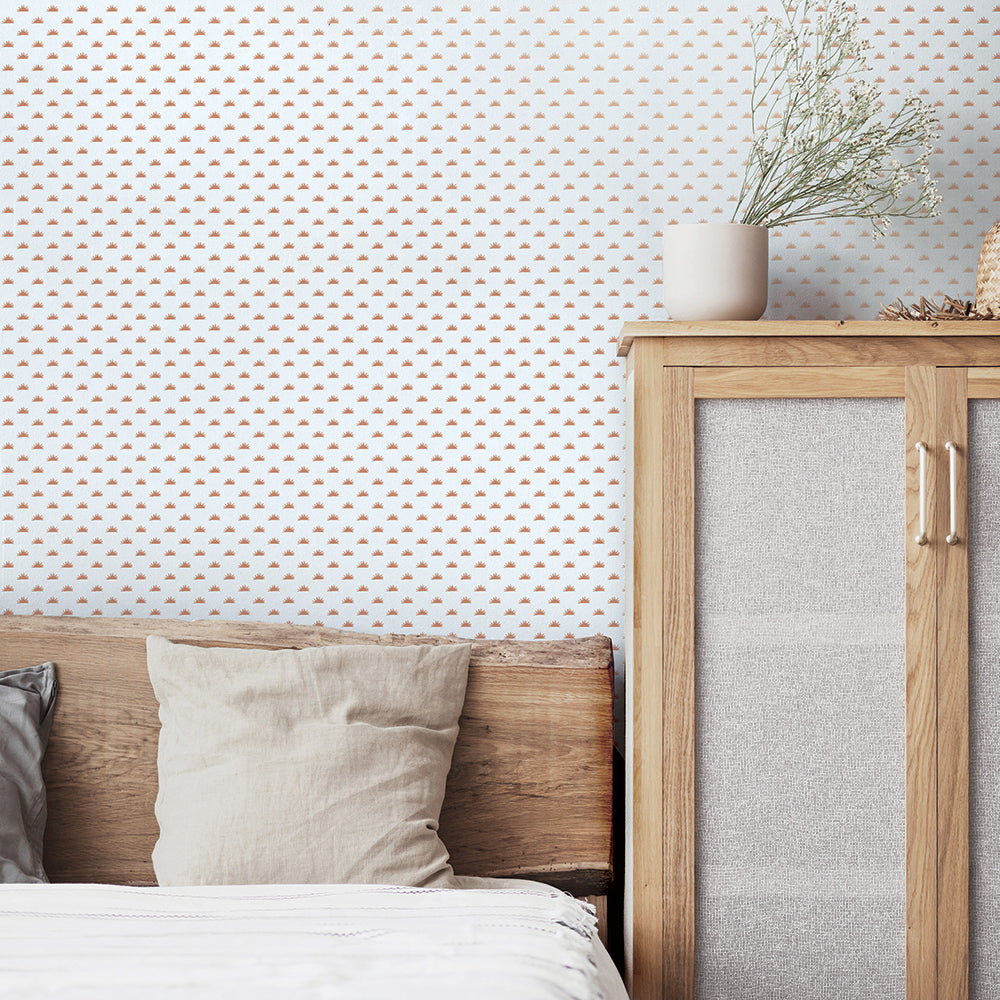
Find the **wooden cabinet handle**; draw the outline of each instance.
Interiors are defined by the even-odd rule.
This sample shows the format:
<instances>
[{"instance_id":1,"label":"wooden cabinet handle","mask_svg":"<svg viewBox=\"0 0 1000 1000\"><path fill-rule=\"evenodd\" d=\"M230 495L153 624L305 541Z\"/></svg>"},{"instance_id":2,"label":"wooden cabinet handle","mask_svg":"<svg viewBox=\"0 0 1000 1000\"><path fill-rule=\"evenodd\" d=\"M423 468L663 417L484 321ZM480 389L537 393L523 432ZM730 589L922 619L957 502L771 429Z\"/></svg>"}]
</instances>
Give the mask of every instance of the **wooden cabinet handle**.
<instances>
[{"instance_id":1,"label":"wooden cabinet handle","mask_svg":"<svg viewBox=\"0 0 1000 1000\"><path fill-rule=\"evenodd\" d=\"M927 447L924 442L918 441L915 446L919 457L918 481L919 527L915 540L918 545L926 545L928 541L926 530L926 463Z\"/></svg>"},{"instance_id":2,"label":"wooden cabinet handle","mask_svg":"<svg viewBox=\"0 0 1000 1000\"><path fill-rule=\"evenodd\" d=\"M945 442L945 448L949 454L949 487L950 509L950 530L946 537L947 544L954 545L960 541L957 531L957 460L958 446L952 441Z\"/></svg>"}]
</instances>

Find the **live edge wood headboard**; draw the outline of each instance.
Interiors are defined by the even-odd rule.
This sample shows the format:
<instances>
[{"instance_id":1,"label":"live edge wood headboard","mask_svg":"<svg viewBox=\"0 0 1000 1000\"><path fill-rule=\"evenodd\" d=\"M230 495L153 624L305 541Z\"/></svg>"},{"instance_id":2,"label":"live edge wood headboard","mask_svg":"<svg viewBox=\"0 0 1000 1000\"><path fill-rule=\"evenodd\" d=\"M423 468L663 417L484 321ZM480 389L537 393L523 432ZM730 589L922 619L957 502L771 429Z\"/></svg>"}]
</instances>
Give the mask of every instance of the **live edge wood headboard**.
<instances>
[{"instance_id":1,"label":"live edge wood headboard","mask_svg":"<svg viewBox=\"0 0 1000 1000\"><path fill-rule=\"evenodd\" d=\"M458 874L538 878L578 895L606 896L612 880L612 653L609 639L596 637L564 641L474 641L466 700L440 824L441 835ZM60 687L45 768L49 804L43 862L52 881L152 885L155 880L150 858L158 833L154 810L157 782L158 709L146 671L145 639L151 633L199 645L281 648L353 643L440 643L454 640L423 636L369 635L311 627L215 621L185 621L0 615L0 670L54 660Z\"/></svg>"}]
</instances>

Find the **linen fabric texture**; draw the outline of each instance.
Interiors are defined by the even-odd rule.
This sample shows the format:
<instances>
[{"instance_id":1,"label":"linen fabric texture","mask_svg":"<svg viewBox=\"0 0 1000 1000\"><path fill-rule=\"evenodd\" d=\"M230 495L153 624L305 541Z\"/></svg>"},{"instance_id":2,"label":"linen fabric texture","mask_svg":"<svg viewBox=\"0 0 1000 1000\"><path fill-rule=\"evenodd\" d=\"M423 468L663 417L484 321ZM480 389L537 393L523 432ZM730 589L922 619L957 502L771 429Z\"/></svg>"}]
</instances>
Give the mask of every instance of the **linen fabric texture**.
<instances>
[{"instance_id":1,"label":"linen fabric texture","mask_svg":"<svg viewBox=\"0 0 1000 1000\"><path fill-rule=\"evenodd\" d=\"M42 863L43 840L47 815L46 793L42 772L42 762L49 738L57 689L55 666L51 661L39 665L0 672L0 883L43 883L48 881Z\"/></svg>"},{"instance_id":2,"label":"linen fabric texture","mask_svg":"<svg viewBox=\"0 0 1000 1000\"><path fill-rule=\"evenodd\" d=\"M902 1000L906 996L905 683L905 408L901 399L771 399L765 400L698 400L696 404L696 793L695 797L697 1000L799 1000L803 997Z\"/></svg>"},{"instance_id":3,"label":"linen fabric texture","mask_svg":"<svg viewBox=\"0 0 1000 1000\"><path fill-rule=\"evenodd\" d=\"M67 1000L124 997L152 1000L234 997L244 1000L335 1000L627 1000L625 989L597 935L593 908L551 887L522 881L515 887L493 887L492 880L474 880L469 888L427 889L360 885L150 888L78 884L0 887L0 935L4 941L3 980L5 995L21 998L47 996Z\"/></svg>"},{"instance_id":4,"label":"linen fabric texture","mask_svg":"<svg viewBox=\"0 0 1000 1000\"><path fill-rule=\"evenodd\" d=\"M997 475L996 456L1000 438L1000 400L974 399L968 402L968 548L969 570L970 820L969 998L983 1000L1000 995L1000 859L996 848L1000 832L1000 687L997 683L997 666L1000 661L1000 617L996 612L1000 598L1000 538L996 527L1000 521L1000 479Z\"/></svg>"},{"instance_id":5,"label":"linen fabric texture","mask_svg":"<svg viewBox=\"0 0 1000 1000\"><path fill-rule=\"evenodd\" d=\"M465 694L471 644L395 646L349 645L287 650L201 648L150 636L147 641L147 663L160 714L156 815L161 833L151 857L160 886L248 884L392 884L423 887L455 884L446 848L438 836L438 822Z\"/></svg>"}]
</instances>

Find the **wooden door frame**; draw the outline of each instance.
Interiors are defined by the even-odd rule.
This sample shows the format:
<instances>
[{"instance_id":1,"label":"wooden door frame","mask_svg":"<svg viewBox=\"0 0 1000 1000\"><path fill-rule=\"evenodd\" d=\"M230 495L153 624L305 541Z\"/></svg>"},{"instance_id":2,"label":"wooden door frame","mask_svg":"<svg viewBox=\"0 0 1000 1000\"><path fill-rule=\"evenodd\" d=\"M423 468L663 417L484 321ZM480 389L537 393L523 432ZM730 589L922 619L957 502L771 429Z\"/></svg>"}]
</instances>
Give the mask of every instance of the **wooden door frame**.
<instances>
[{"instance_id":1,"label":"wooden door frame","mask_svg":"<svg viewBox=\"0 0 1000 1000\"><path fill-rule=\"evenodd\" d=\"M905 497L906 609L905 650L906 758L906 975L908 1000L934 1000L937 995L938 871L936 612L936 544L917 545L918 496L916 439L922 439L936 451L937 385L934 367L872 366L795 366L743 368L663 367L664 417L663 464L665 504L663 590L664 652L663 794L665 853L663 944L665 977L662 996L671 1000L695 1000L695 876L697 863L694 840L695 746L694 525L694 408L696 399L787 398L901 398L905 400ZM931 462L925 486L931 503L929 531L935 533L939 517L934 508L936 462ZM669 531L688 531L682 559L671 553L681 542L668 542Z\"/></svg>"},{"instance_id":2,"label":"wooden door frame","mask_svg":"<svg viewBox=\"0 0 1000 1000\"><path fill-rule=\"evenodd\" d=\"M938 856L937 599L937 552L942 546L940 538L941 513L938 503L938 455L943 446L938 429L938 382L934 366L912 366L905 373L906 522L905 533L906 792L906 1000L934 1000L937 996L938 931ZM920 497L918 441L927 447L926 474L927 505L926 542L918 542Z\"/></svg>"},{"instance_id":3,"label":"wooden door frame","mask_svg":"<svg viewBox=\"0 0 1000 1000\"><path fill-rule=\"evenodd\" d=\"M956 544L938 544L937 561L937 794L938 994L941 1000L967 1000L969 993L969 890L970 830L969 805L969 599L968 508L968 401L972 392L989 396L991 383L1000 389L1000 380L992 379L989 371L971 372L961 368L937 368L936 372L938 453L936 514L942 535L949 531L952 516L950 490L950 456L945 447L946 441L956 445Z\"/></svg>"}]
</instances>

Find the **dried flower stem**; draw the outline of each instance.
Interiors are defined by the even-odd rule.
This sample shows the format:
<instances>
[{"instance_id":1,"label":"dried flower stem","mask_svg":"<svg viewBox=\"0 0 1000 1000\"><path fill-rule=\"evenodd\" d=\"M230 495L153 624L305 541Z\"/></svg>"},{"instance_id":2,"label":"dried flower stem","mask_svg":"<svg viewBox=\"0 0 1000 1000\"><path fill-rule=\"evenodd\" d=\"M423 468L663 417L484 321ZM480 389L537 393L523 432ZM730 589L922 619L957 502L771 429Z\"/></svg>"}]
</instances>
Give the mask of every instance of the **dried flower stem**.
<instances>
[{"instance_id":1,"label":"dried flower stem","mask_svg":"<svg viewBox=\"0 0 1000 1000\"><path fill-rule=\"evenodd\" d=\"M891 217L926 217L936 214L940 200L926 162L939 135L933 109L916 95L908 95L899 109L883 120L875 86L860 79L869 69L865 53L869 46L857 37L857 13L845 0L831 0L823 11L812 14L812 0L784 0L784 19L773 17L751 27L755 71L751 93L751 125L754 136L733 221L775 227L834 217L859 217L869 219L877 236L887 228ZM903 193L915 181L920 187L915 197Z\"/></svg>"}]
</instances>

